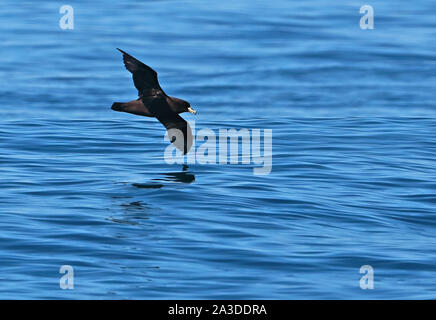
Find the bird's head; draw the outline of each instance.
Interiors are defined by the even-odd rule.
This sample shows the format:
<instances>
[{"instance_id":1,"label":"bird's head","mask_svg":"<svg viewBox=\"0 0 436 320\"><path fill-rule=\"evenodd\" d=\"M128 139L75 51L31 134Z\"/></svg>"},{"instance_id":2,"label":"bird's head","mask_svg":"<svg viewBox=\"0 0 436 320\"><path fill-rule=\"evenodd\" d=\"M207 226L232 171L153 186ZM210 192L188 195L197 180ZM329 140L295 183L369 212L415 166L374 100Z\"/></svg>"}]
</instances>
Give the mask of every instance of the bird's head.
<instances>
[{"instance_id":1,"label":"bird's head","mask_svg":"<svg viewBox=\"0 0 436 320\"><path fill-rule=\"evenodd\" d=\"M189 112L195 115L197 114L197 111L192 107L191 107L190 103L182 99L171 97L172 100L176 102L175 107L177 113ZM174 106L173 109L174 111Z\"/></svg>"},{"instance_id":2,"label":"bird's head","mask_svg":"<svg viewBox=\"0 0 436 320\"><path fill-rule=\"evenodd\" d=\"M196 110L192 107L189 105L188 109L188 113L189 112L195 115L196 113L197 115L197 110Z\"/></svg>"},{"instance_id":3,"label":"bird's head","mask_svg":"<svg viewBox=\"0 0 436 320\"><path fill-rule=\"evenodd\" d=\"M197 114L197 111L193 108L191 106L188 102L185 103L187 103L186 107L186 111L191 113L195 115Z\"/></svg>"},{"instance_id":4,"label":"bird's head","mask_svg":"<svg viewBox=\"0 0 436 320\"><path fill-rule=\"evenodd\" d=\"M190 103L184 100L182 100L183 102L183 111L181 112L189 112L195 115L197 114L197 111L192 107L191 107Z\"/></svg>"}]
</instances>

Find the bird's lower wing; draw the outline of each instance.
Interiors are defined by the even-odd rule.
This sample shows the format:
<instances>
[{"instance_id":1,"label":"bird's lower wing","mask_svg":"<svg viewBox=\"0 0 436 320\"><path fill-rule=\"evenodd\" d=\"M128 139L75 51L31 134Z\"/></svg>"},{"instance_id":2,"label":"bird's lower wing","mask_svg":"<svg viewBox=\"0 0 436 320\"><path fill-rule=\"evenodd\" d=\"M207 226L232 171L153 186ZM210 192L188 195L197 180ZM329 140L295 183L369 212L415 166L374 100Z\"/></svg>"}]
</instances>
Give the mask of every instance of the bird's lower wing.
<instances>
[{"instance_id":1,"label":"bird's lower wing","mask_svg":"<svg viewBox=\"0 0 436 320\"><path fill-rule=\"evenodd\" d=\"M182 117L175 113L170 115L158 115L157 119L164 125L168 132L168 137L170 141L174 144L174 146L185 154L189 151L192 145L193 139L192 135L192 131L189 125Z\"/></svg>"}]
</instances>

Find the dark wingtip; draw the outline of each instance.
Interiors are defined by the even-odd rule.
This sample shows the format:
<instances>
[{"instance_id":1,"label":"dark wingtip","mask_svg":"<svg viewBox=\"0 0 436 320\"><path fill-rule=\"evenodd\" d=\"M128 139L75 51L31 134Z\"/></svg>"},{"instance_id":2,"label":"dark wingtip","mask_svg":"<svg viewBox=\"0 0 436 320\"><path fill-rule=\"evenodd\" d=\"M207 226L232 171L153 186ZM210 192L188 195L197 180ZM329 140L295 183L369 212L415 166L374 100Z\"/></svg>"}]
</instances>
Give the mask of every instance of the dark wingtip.
<instances>
[{"instance_id":1,"label":"dark wingtip","mask_svg":"<svg viewBox=\"0 0 436 320\"><path fill-rule=\"evenodd\" d=\"M128 54L127 53L119 48L115 48L118 50L122 53L124 54Z\"/></svg>"}]
</instances>

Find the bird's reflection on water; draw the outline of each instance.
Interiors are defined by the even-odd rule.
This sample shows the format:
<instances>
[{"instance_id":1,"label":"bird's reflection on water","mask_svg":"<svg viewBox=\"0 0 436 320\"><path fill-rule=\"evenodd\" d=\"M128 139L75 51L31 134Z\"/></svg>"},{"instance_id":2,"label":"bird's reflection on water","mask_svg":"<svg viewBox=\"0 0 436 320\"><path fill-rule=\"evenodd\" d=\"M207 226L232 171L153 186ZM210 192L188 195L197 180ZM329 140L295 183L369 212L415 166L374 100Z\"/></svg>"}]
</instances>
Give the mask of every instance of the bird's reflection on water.
<instances>
[{"instance_id":1,"label":"bird's reflection on water","mask_svg":"<svg viewBox=\"0 0 436 320\"><path fill-rule=\"evenodd\" d=\"M177 172L163 173L164 177L162 178L157 178L152 180L157 181L165 181L174 182L187 183L191 183L195 181L195 175L191 173L189 173L188 169L190 168L186 165L183 165L182 171L181 172Z\"/></svg>"},{"instance_id":2,"label":"bird's reflection on water","mask_svg":"<svg viewBox=\"0 0 436 320\"><path fill-rule=\"evenodd\" d=\"M121 206L122 210L116 214L107 218L107 220L120 224L137 225L141 224L140 220L148 220L149 218L147 212L149 209L148 205L141 201L134 201L127 203L123 203L119 206Z\"/></svg>"},{"instance_id":3,"label":"bird's reflection on water","mask_svg":"<svg viewBox=\"0 0 436 320\"><path fill-rule=\"evenodd\" d=\"M120 213L119 208L116 214L107 218L109 220L116 223L135 225L142 224L144 220L148 220L147 212L151 209L146 203L141 200L131 201L127 203L117 204L122 208ZM181 172L171 172L158 174L160 177L152 179L152 181L147 183L133 183L132 186L141 189L158 189L164 187L168 182L173 183L184 183L189 184L195 181L195 175L187 170L190 168L186 165L183 165ZM113 199L123 198L125 197L114 196Z\"/></svg>"},{"instance_id":4,"label":"bird's reflection on water","mask_svg":"<svg viewBox=\"0 0 436 320\"><path fill-rule=\"evenodd\" d=\"M174 172L162 173L160 178L155 178L151 180L156 181L169 182L184 183L189 184L195 181L195 175L187 170L190 168L186 165L183 165L181 172ZM155 189L162 188L165 184L152 182L153 183L134 183L132 184L134 187L146 189Z\"/></svg>"}]
</instances>

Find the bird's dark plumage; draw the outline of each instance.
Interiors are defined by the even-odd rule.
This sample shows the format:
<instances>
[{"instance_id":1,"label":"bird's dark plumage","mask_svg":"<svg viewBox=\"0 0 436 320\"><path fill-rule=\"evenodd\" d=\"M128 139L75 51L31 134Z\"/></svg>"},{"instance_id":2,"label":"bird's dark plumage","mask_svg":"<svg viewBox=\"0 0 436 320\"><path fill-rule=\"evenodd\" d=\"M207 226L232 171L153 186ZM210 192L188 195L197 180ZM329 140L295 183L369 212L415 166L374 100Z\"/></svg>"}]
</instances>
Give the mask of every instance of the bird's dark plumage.
<instances>
[{"instance_id":1,"label":"bird's dark plumage","mask_svg":"<svg viewBox=\"0 0 436 320\"><path fill-rule=\"evenodd\" d=\"M163 91L159 84L157 74L154 70L122 50L118 49L123 55L123 59L126 69L132 73L134 84L138 91L138 99L126 103L114 102L111 108L116 111L131 113L142 116L155 117L164 125L168 132L168 136L171 142L180 150L185 154L188 152L192 144L192 132L188 124L183 118L179 116L179 113L186 112L197 113L191 107L189 103L181 99L169 96Z\"/></svg>"},{"instance_id":2,"label":"bird's dark plumage","mask_svg":"<svg viewBox=\"0 0 436 320\"><path fill-rule=\"evenodd\" d=\"M154 96L165 95L158 82L158 79L156 71L120 49L117 49L123 53L123 59L126 69L132 73L134 84L137 89L140 96Z\"/></svg>"}]
</instances>

